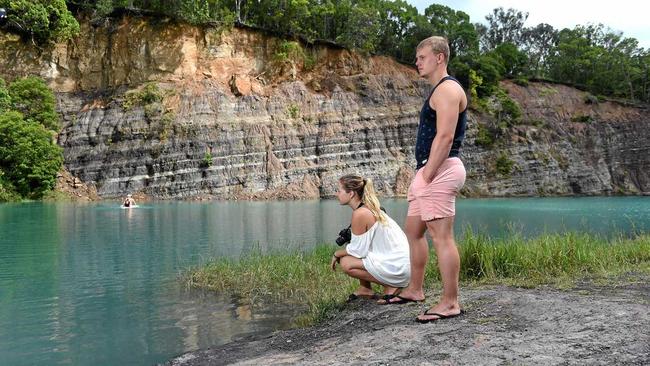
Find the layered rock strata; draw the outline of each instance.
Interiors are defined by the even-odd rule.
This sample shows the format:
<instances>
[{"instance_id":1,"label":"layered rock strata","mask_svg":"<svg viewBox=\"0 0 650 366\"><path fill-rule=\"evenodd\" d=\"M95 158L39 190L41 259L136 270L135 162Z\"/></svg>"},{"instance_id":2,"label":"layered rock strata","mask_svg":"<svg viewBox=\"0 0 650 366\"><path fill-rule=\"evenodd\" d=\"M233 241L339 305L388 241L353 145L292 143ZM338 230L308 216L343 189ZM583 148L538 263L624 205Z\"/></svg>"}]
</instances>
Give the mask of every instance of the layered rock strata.
<instances>
[{"instance_id":1,"label":"layered rock strata","mask_svg":"<svg viewBox=\"0 0 650 366\"><path fill-rule=\"evenodd\" d=\"M411 68L384 57L363 55L322 45L300 46L250 30L236 28L228 31L198 28L176 23L128 17L101 25L82 24L82 34L74 41L39 50L8 34L0 34L0 64L8 81L33 73L44 77L55 91L64 123L57 142L64 148L65 166L72 175L95 187L102 198L119 197L131 191L157 198L315 198L333 195L339 175L354 172L372 178L382 196L405 195L414 169L413 149L420 107L430 87ZM648 110L607 102L592 104L583 92L559 85L536 83L524 88L507 82L503 85L524 110L522 123L504 130L491 148L475 144L479 125L496 124L495 117L471 110L463 156L469 174L463 193L470 196L551 195L638 193L650 192ZM511 167L506 173L495 165L499 159L508 161Z\"/></svg>"}]
</instances>

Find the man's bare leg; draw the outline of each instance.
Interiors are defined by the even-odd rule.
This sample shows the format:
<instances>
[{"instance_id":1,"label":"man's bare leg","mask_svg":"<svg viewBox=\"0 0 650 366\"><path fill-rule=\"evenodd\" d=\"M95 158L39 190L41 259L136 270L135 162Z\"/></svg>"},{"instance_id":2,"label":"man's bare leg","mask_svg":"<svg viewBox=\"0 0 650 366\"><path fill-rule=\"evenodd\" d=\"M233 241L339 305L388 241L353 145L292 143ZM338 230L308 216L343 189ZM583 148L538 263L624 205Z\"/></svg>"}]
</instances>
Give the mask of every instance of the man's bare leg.
<instances>
[{"instance_id":1,"label":"man's bare leg","mask_svg":"<svg viewBox=\"0 0 650 366\"><path fill-rule=\"evenodd\" d=\"M429 313L438 313L444 315L454 315L460 313L460 306L458 301L459 291L459 282L460 260L458 250L455 243L453 229L454 217L449 217L430 221L426 223L429 232L433 239L433 243L438 259L438 265L441 275L443 289L441 298L438 304L428 310ZM422 315L417 317L422 320L436 319L440 317L433 315Z\"/></svg>"}]
</instances>

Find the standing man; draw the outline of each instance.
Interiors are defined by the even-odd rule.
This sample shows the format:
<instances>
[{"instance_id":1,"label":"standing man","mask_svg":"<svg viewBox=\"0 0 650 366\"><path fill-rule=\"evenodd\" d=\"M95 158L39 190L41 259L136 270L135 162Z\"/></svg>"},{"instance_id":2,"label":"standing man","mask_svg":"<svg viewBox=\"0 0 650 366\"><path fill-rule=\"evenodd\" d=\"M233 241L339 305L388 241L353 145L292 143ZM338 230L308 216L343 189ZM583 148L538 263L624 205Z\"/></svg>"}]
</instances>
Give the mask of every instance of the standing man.
<instances>
[{"instance_id":1,"label":"standing man","mask_svg":"<svg viewBox=\"0 0 650 366\"><path fill-rule=\"evenodd\" d=\"M411 280L408 286L398 295L389 300L389 303L401 303L425 300L423 285L426 265L428 261L428 244L424 234L427 230L431 236L438 260L438 266L441 274L443 290L440 302L416 318L417 322L426 323L463 314L458 301L460 260L454 237L453 229L455 210L455 198L465 181L466 172L463 164L459 157L460 149L465 133L467 107L468 101L463 88L456 79L448 75L447 68L450 50L446 38L434 36L424 40L418 45L416 55L416 65L420 76L430 81L434 87L421 110L415 150L417 165L417 172L409 188L408 197L409 204L405 227L405 232L409 241L411 268Z\"/></svg>"}]
</instances>

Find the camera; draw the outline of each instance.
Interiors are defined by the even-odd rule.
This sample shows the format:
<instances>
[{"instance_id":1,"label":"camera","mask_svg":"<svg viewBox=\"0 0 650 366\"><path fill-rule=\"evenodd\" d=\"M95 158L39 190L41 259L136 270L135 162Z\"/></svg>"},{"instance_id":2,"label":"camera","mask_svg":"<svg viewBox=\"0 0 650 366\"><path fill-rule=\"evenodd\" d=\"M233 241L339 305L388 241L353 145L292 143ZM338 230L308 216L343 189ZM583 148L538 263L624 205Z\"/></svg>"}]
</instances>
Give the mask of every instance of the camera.
<instances>
[{"instance_id":1,"label":"camera","mask_svg":"<svg viewBox=\"0 0 650 366\"><path fill-rule=\"evenodd\" d=\"M348 226L348 227L341 230L338 234L338 236L335 241L338 246L342 246L347 243L351 241L351 226Z\"/></svg>"}]
</instances>

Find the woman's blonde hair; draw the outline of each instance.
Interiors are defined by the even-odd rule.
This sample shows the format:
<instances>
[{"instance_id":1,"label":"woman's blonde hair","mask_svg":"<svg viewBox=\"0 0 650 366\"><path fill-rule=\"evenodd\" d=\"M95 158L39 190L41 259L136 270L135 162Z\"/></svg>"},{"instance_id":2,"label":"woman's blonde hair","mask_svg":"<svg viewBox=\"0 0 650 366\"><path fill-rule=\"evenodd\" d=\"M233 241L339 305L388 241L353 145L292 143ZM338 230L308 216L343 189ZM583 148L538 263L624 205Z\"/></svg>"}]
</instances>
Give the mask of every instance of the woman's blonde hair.
<instances>
[{"instance_id":1,"label":"woman's blonde hair","mask_svg":"<svg viewBox=\"0 0 650 366\"><path fill-rule=\"evenodd\" d=\"M346 192L354 191L360 198L365 207L369 209L373 215L380 223L385 224L387 223L386 217L382 210L371 179L367 178L365 179L359 176L350 174L342 177L339 180L342 186Z\"/></svg>"}]
</instances>

